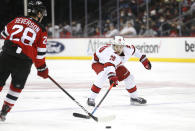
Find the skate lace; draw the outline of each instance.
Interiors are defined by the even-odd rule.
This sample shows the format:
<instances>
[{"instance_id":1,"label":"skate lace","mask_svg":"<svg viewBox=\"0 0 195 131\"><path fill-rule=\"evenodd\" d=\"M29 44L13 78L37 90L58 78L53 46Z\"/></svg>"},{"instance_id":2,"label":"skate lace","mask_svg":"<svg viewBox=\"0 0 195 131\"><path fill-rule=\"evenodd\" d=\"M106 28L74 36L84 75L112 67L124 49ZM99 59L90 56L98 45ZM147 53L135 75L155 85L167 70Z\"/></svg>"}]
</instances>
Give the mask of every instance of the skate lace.
<instances>
[{"instance_id":1,"label":"skate lace","mask_svg":"<svg viewBox=\"0 0 195 131\"><path fill-rule=\"evenodd\" d=\"M143 98L138 97L137 100L142 102L143 100Z\"/></svg>"}]
</instances>

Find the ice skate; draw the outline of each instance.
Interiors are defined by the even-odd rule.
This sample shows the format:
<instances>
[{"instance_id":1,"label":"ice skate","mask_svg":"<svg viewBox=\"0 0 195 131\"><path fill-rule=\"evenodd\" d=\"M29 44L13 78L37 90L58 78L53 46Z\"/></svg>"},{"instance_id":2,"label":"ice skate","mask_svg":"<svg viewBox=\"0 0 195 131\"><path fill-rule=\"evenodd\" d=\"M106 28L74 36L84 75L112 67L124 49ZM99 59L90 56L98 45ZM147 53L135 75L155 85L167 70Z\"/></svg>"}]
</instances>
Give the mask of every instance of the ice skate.
<instances>
[{"instance_id":1,"label":"ice skate","mask_svg":"<svg viewBox=\"0 0 195 131\"><path fill-rule=\"evenodd\" d=\"M89 106L94 106L95 108L95 99L89 98L88 97L87 104Z\"/></svg>"},{"instance_id":2,"label":"ice skate","mask_svg":"<svg viewBox=\"0 0 195 131\"><path fill-rule=\"evenodd\" d=\"M5 106L4 104L0 113L0 121L5 121L6 120L6 116L9 111L11 108L7 105L5 103Z\"/></svg>"},{"instance_id":3,"label":"ice skate","mask_svg":"<svg viewBox=\"0 0 195 131\"><path fill-rule=\"evenodd\" d=\"M4 104L0 113L0 121L5 121L6 120L6 116L7 114L10 110L11 109L10 106L9 106L5 104Z\"/></svg>"},{"instance_id":4,"label":"ice skate","mask_svg":"<svg viewBox=\"0 0 195 131\"><path fill-rule=\"evenodd\" d=\"M147 102L144 98L138 97L136 98L130 98L130 101L132 105L143 105L147 103Z\"/></svg>"},{"instance_id":5,"label":"ice skate","mask_svg":"<svg viewBox=\"0 0 195 131\"><path fill-rule=\"evenodd\" d=\"M6 120L6 116L4 115L0 112L0 121L5 121Z\"/></svg>"}]
</instances>

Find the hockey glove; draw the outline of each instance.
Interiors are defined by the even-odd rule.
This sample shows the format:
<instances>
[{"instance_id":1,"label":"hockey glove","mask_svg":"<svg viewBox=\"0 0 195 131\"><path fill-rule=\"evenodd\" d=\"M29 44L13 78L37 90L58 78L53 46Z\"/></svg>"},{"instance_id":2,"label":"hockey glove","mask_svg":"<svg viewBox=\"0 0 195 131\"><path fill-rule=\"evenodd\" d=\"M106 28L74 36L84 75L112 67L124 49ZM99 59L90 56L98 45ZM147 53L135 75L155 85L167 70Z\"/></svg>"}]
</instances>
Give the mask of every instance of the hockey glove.
<instances>
[{"instance_id":1,"label":"hockey glove","mask_svg":"<svg viewBox=\"0 0 195 131\"><path fill-rule=\"evenodd\" d=\"M43 65L37 68L37 75L45 79L46 78L48 78L48 69L46 65L46 64Z\"/></svg>"},{"instance_id":2,"label":"hockey glove","mask_svg":"<svg viewBox=\"0 0 195 131\"><path fill-rule=\"evenodd\" d=\"M109 78L110 85L114 83L114 87L116 87L117 84L118 86L118 77L114 74L116 73L109 73L108 76L108 80Z\"/></svg>"},{"instance_id":3,"label":"hockey glove","mask_svg":"<svg viewBox=\"0 0 195 131\"><path fill-rule=\"evenodd\" d=\"M142 55L140 59L140 61L146 69L150 70L151 68L152 67L150 62L146 56L147 55Z\"/></svg>"}]
</instances>

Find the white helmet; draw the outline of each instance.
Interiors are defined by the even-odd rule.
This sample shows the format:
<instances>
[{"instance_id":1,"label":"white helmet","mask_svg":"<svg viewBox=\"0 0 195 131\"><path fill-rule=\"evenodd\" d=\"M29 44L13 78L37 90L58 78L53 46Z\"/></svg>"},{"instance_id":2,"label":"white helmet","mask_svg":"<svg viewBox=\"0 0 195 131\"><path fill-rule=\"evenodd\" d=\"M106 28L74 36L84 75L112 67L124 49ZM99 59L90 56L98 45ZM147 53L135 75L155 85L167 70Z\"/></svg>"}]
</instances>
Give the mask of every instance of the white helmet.
<instances>
[{"instance_id":1,"label":"white helmet","mask_svg":"<svg viewBox=\"0 0 195 131\"><path fill-rule=\"evenodd\" d=\"M113 44L118 45L125 45L125 41L123 37L124 36L115 36L114 39Z\"/></svg>"}]
</instances>

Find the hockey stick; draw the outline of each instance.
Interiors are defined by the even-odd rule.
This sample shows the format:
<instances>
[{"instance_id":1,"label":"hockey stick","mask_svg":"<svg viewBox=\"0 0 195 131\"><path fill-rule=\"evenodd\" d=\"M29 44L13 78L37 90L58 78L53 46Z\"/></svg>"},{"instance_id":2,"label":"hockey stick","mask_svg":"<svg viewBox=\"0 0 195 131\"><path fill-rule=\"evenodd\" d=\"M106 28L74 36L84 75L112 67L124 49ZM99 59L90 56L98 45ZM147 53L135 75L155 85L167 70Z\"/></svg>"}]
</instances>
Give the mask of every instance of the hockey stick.
<instances>
[{"instance_id":1,"label":"hockey stick","mask_svg":"<svg viewBox=\"0 0 195 131\"><path fill-rule=\"evenodd\" d=\"M79 106L88 114L89 118L91 117L92 118L97 122L98 122L98 118L93 115L86 110L77 100L76 102L76 99L72 96L64 89L50 76L48 74L48 78L54 83L66 94Z\"/></svg>"},{"instance_id":2,"label":"hockey stick","mask_svg":"<svg viewBox=\"0 0 195 131\"><path fill-rule=\"evenodd\" d=\"M115 84L112 84L107 91L103 97L98 104L94 109L91 114L93 115L95 112L99 107L103 101L110 91L114 85ZM83 114L77 113L73 113L73 116L81 118L89 119L91 117ZM106 120L105 121L111 120L115 118L115 116L109 116L101 119L102 121Z\"/></svg>"}]
</instances>

